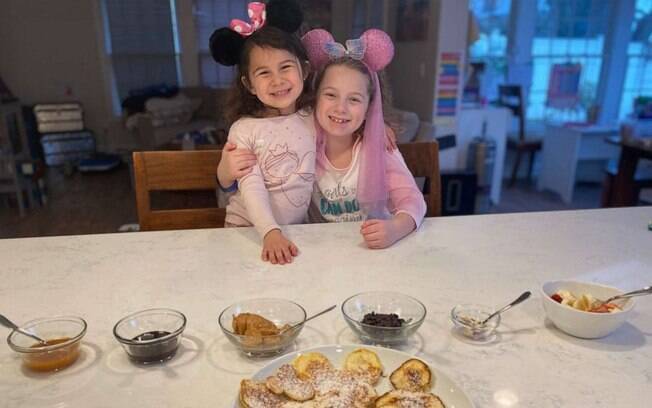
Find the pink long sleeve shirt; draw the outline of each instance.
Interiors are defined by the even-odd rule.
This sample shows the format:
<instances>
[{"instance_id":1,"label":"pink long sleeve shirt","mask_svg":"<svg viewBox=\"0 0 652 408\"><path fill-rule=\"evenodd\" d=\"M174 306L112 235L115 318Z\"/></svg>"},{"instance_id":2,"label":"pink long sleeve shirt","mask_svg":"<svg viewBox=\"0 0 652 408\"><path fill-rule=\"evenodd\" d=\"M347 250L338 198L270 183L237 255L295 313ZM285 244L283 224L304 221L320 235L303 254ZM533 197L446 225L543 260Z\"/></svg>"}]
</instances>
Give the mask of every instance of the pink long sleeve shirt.
<instances>
[{"instance_id":1,"label":"pink long sleeve shirt","mask_svg":"<svg viewBox=\"0 0 652 408\"><path fill-rule=\"evenodd\" d=\"M335 167L324 157L317 161L317 180L313 189L312 200L309 211L309 221L314 222L332 222L361 221L366 219L366 215L360 210L356 195L360 165L360 145L359 141L354 144L352 162L347 168L339 169ZM391 214L406 213L412 217L417 227L421 224L426 212L426 204L422 194L417 187L414 178L408 169L399 151L386 152L386 183L389 197L388 208Z\"/></svg>"}]
</instances>

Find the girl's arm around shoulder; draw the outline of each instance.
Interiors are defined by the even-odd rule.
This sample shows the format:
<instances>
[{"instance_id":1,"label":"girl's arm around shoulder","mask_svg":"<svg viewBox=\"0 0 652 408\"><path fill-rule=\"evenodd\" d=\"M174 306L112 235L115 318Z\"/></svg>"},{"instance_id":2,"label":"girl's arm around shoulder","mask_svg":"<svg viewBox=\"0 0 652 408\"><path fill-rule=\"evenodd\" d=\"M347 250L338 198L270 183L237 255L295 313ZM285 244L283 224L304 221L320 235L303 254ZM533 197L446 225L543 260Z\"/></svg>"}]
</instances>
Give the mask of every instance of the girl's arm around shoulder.
<instances>
[{"instance_id":1,"label":"girl's arm around shoulder","mask_svg":"<svg viewBox=\"0 0 652 408\"><path fill-rule=\"evenodd\" d=\"M227 142L223 148L221 158L216 171L216 174L219 186L223 191L231 192L237 189L236 180L240 179L249 174L256 163L256 157L252 150L253 140L251 121L243 118L238 120L230 127Z\"/></svg>"},{"instance_id":2,"label":"girl's arm around shoulder","mask_svg":"<svg viewBox=\"0 0 652 408\"><path fill-rule=\"evenodd\" d=\"M411 217L417 227L421 224L426 213L426 204L422 193L417 186L413 177L406 165L403 158L398 150L386 153L386 183L389 195L390 207L390 212L395 215L403 213Z\"/></svg>"}]
</instances>

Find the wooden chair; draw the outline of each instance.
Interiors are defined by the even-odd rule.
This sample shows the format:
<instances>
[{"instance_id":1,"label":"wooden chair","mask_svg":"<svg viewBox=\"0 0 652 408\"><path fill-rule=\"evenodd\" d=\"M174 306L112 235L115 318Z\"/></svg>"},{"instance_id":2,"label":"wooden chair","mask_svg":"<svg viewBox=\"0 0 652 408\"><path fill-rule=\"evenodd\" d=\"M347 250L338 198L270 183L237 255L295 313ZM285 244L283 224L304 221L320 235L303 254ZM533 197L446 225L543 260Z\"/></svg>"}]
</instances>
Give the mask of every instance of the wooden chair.
<instances>
[{"instance_id":1,"label":"wooden chair","mask_svg":"<svg viewBox=\"0 0 652 408\"><path fill-rule=\"evenodd\" d=\"M422 192L427 205L426 217L441 216L441 193L439 161L439 147L436 141L431 142L407 143L397 145L405 161L408 168L414 177L425 177L425 182Z\"/></svg>"},{"instance_id":2,"label":"wooden chair","mask_svg":"<svg viewBox=\"0 0 652 408\"><path fill-rule=\"evenodd\" d=\"M141 231L207 228L223 227L226 212L224 208L218 208L216 203L215 207L207 208L195 208L155 210L151 208L151 192L158 191L215 191L217 186L216 177L216 169L221 157L221 150L203 151L164 151L134 152L133 157L135 178L137 209Z\"/></svg>"},{"instance_id":3,"label":"wooden chair","mask_svg":"<svg viewBox=\"0 0 652 408\"><path fill-rule=\"evenodd\" d=\"M620 162L611 160L605 169L605 177L603 181L603 186L601 198L601 207L610 207L614 206L614 197L620 193L616 191L615 184L616 178L618 174ZM635 168L633 179L628 181L629 186L627 190L633 191L632 202L627 202L626 205L638 205L641 190L645 188L652 188L652 168L647 167ZM634 129L628 125L621 125L620 130L620 137L623 139L630 139L634 137ZM626 204L621 202L619 205Z\"/></svg>"},{"instance_id":4,"label":"wooden chair","mask_svg":"<svg viewBox=\"0 0 652 408\"><path fill-rule=\"evenodd\" d=\"M507 142L507 148L516 151L516 156L509 184L510 187L514 185L517 177L518 171L523 154L529 153L530 158L527 176L529 181L531 177L534 159L536 152L542 149L542 140L526 138L525 125L526 118L525 109L526 103L523 97L522 87L519 85L499 85L499 94L498 105L503 106L511 110L513 115L517 117L519 122L517 138L508 137Z\"/></svg>"}]
</instances>

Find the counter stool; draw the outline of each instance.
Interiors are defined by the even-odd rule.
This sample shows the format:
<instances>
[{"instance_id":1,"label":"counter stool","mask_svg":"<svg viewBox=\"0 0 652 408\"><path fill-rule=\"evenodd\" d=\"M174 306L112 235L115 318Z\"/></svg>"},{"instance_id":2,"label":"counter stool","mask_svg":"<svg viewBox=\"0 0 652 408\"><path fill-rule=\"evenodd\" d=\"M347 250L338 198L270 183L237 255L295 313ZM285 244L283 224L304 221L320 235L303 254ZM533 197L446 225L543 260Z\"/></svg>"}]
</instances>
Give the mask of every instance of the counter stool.
<instances>
[{"instance_id":1,"label":"counter stool","mask_svg":"<svg viewBox=\"0 0 652 408\"><path fill-rule=\"evenodd\" d=\"M601 207L609 207L611 202L611 196L613 193L613 185L618 169L618 163L615 161L610 161L605 171L605 177L603 183L603 187L601 199ZM636 170L633 182L634 184L634 192L637 203L641 189L646 188L652 188L652 167L642 168Z\"/></svg>"},{"instance_id":2,"label":"counter stool","mask_svg":"<svg viewBox=\"0 0 652 408\"><path fill-rule=\"evenodd\" d=\"M526 116L525 111L525 103L523 96L522 87L519 85L501 85L499 88L499 97L497 104L511 110L513 115L517 117L519 122L517 138L512 137L508 137L507 142L507 149L514 150L516 155L509 184L510 187L514 185L517 177L518 171L523 155L529 153L529 163L527 176L529 181L531 176L536 152L542 149L542 139L526 138L525 125Z\"/></svg>"}]
</instances>

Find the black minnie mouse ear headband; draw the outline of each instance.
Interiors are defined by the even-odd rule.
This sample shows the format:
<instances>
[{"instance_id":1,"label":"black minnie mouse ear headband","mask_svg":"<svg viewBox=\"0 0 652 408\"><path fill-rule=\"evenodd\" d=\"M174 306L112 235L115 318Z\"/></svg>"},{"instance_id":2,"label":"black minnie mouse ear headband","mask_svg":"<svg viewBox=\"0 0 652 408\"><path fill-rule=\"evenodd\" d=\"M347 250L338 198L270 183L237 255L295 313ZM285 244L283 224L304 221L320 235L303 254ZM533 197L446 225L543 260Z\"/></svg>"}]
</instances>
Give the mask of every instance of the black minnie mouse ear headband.
<instances>
[{"instance_id":1,"label":"black minnie mouse ear headband","mask_svg":"<svg viewBox=\"0 0 652 408\"><path fill-rule=\"evenodd\" d=\"M223 27L214 31L209 40L209 45L212 56L217 63L227 66L232 66L238 64L241 52L247 38L264 26L272 26L293 34L300 26L303 20L303 15L299 6L294 0L271 0L266 4L259 2L248 3L248 15L250 22L235 19L231 20L229 27Z\"/></svg>"}]
</instances>

